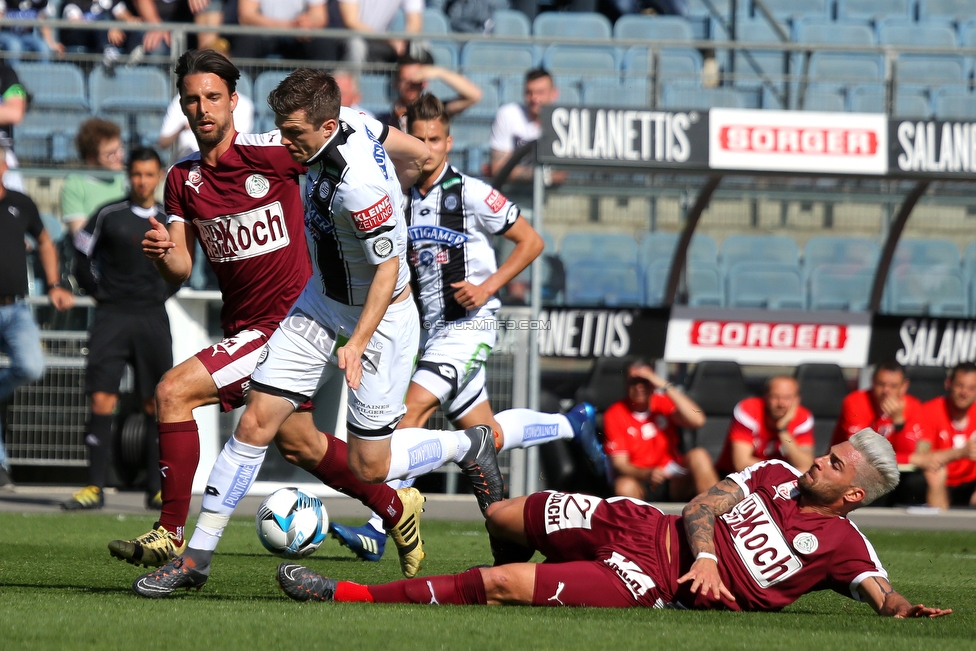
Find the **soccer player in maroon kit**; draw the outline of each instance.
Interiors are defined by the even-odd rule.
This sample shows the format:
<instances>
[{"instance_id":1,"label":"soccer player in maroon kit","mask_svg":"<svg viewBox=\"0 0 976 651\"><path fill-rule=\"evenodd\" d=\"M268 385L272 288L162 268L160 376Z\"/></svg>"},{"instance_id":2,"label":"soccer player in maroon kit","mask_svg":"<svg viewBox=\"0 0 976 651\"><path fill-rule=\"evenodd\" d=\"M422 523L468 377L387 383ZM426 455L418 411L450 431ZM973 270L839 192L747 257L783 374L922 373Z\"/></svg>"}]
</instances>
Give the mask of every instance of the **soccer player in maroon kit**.
<instances>
[{"instance_id":1,"label":"soccer player in maroon kit","mask_svg":"<svg viewBox=\"0 0 976 651\"><path fill-rule=\"evenodd\" d=\"M976 506L976 363L964 362L955 366L950 372L946 382L946 394L924 403L922 421L927 437L934 442L933 455L939 463L945 464L945 477L946 489L942 491L937 502L933 506L946 509L952 504L967 506Z\"/></svg>"},{"instance_id":2,"label":"soccer player in maroon kit","mask_svg":"<svg viewBox=\"0 0 976 651\"><path fill-rule=\"evenodd\" d=\"M199 436L191 411L199 406L219 403L223 411L242 406L252 372L264 350L267 341L304 288L312 270L304 234L304 212L298 184L305 167L295 162L280 142L277 132L254 135L237 134L231 114L237 103L235 88L240 73L224 56L210 50L189 51L181 57L175 70L184 112L200 146L200 152L176 163L167 175L165 190L167 227L153 220L142 246L166 280L178 285L190 277L195 242L199 240L217 277L222 296L221 323L225 338L170 370L156 390L163 506L160 520L153 530L133 540L109 542L110 554L134 564L161 566L184 550L183 532L188 512L192 481L199 459ZM394 490L385 485L367 485L357 479L348 466L346 444L332 436L316 432L307 403L283 423L275 440L284 457L339 491L355 497L382 516L401 552L401 566L406 576L416 575L423 553L417 533L423 498L415 489ZM412 184L427 156L426 147L417 148L404 141L393 141L398 172ZM412 532L405 541L401 529ZM392 138L410 138L397 132Z\"/></svg>"},{"instance_id":3,"label":"soccer player in maroon kit","mask_svg":"<svg viewBox=\"0 0 976 651\"><path fill-rule=\"evenodd\" d=\"M650 505L631 498L601 499L587 495L543 492L489 506L487 529L530 552L537 550L546 555L546 563L518 563L471 569L456 575L404 580L373 587L329 579L297 564L283 562L276 573L280 586L295 600L395 603L681 608L777 611L809 592L828 588L853 599L868 602L880 615L898 617L938 617L952 610L915 605L893 590L871 544L845 516L890 490L899 480L892 445L871 430L863 430L815 460L809 471L803 474L782 461L765 461L733 474L687 504L681 516L667 516Z\"/></svg>"}]
</instances>

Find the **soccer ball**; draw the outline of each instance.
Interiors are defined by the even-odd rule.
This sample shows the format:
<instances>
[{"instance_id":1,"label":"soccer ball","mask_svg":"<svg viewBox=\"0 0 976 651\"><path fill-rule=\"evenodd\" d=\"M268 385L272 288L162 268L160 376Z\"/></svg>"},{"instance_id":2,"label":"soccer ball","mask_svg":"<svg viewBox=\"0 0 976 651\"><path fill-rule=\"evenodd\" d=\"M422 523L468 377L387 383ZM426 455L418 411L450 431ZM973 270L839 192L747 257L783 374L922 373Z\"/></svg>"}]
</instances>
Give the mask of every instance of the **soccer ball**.
<instances>
[{"instance_id":1,"label":"soccer ball","mask_svg":"<svg viewBox=\"0 0 976 651\"><path fill-rule=\"evenodd\" d=\"M318 498L306 494L295 488L282 488L269 495L261 504L258 509L255 522L258 537L264 547L273 554L288 558L303 558L313 553L325 540L329 522L325 507Z\"/></svg>"}]
</instances>

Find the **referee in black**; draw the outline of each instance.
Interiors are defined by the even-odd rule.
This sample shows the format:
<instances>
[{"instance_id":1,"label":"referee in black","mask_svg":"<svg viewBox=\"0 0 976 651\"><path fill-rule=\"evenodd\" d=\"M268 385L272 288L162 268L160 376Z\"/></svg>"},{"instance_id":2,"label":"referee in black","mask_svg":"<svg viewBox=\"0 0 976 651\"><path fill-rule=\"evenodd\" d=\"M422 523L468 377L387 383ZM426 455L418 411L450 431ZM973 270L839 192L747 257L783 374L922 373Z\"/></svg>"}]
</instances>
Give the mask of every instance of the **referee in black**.
<instances>
[{"instance_id":1,"label":"referee in black","mask_svg":"<svg viewBox=\"0 0 976 651\"><path fill-rule=\"evenodd\" d=\"M164 373L172 367L172 337L164 303L178 288L165 282L142 250L141 242L148 227L149 216L164 222L164 208L154 200L156 189L163 177L161 159L152 148L136 148L130 154L127 169L130 188L128 197L99 208L74 238L77 255L76 273L79 283L97 303L89 335L89 350L86 374L86 392L90 397L91 408L86 438L89 455L89 485L76 492L61 505L65 510L98 509L104 505L104 488L108 455L113 439L112 425L119 395L119 387L127 362L134 367L136 389L142 401L147 433L147 508L158 508L160 484L154 393L156 385Z\"/></svg>"}]
</instances>

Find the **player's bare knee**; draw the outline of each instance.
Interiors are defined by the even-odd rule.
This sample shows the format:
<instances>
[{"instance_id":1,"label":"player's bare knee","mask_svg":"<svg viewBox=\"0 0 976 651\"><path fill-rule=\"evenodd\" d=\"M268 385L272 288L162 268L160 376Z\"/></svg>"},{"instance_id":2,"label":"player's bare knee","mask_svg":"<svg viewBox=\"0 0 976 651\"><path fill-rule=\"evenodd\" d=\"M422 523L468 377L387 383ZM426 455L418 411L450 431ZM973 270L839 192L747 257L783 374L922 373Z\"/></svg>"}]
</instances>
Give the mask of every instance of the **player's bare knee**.
<instances>
[{"instance_id":1,"label":"player's bare knee","mask_svg":"<svg viewBox=\"0 0 976 651\"><path fill-rule=\"evenodd\" d=\"M489 605L513 604L530 603L531 597L526 602L524 593L525 589L518 573L519 565L502 565L497 567L481 568L482 577L484 584L486 598Z\"/></svg>"}]
</instances>

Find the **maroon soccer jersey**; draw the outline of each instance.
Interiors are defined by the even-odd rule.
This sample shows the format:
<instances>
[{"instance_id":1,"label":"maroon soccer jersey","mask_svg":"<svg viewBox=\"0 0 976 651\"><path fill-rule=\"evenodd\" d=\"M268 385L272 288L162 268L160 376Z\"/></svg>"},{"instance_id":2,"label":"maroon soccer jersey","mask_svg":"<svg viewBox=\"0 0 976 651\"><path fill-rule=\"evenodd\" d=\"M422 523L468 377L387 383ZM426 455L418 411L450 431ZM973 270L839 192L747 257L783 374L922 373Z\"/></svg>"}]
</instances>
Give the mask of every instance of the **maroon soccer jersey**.
<instances>
[{"instance_id":1,"label":"maroon soccer jersey","mask_svg":"<svg viewBox=\"0 0 976 651\"><path fill-rule=\"evenodd\" d=\"M721 578L737 601L719 603L689 593L687 583L677 591L676 599L688 607L727 607L734 610L778 610L792 603L802 595L812 591L830 589L850 598L860 600L857 588L861 581L871 576L888 577L870 543L849 519L841 517L801 512L798 505L797 470L783 461L774 460L762 462L729 476L745 491L745 498L730 511L716 519L715 544ZM685 538L682 534L682 573L692 562Z\"/></svg>"},{"instance_id":2,"label":"maroon soccer jersey","mask_svg":"<svg viewBox=\"0 0 976 651\"><path fill-rule=\"evenodd\" d=\"M269 332L275 329L298 297L311 274L311 266L304 234L304 213L298 182L305 169L291 158L274 131L264 134L237 134L232 145L213 166L203 163L198 153L176 163L168 172L165 188L165 207L169 221L184 221L191 225L215 273L222 295L221 326L226 336L247 328L256 328Z\"/></svg>"}]
</instances>

